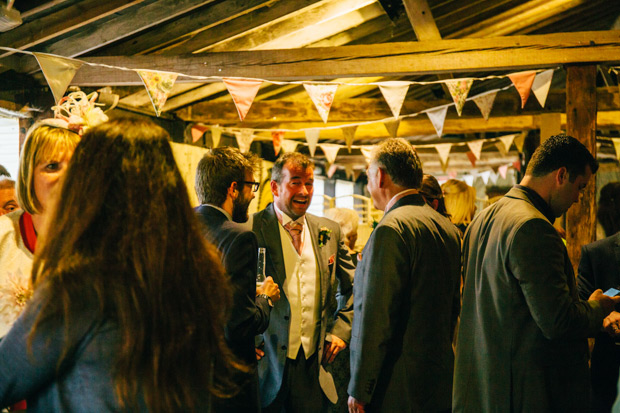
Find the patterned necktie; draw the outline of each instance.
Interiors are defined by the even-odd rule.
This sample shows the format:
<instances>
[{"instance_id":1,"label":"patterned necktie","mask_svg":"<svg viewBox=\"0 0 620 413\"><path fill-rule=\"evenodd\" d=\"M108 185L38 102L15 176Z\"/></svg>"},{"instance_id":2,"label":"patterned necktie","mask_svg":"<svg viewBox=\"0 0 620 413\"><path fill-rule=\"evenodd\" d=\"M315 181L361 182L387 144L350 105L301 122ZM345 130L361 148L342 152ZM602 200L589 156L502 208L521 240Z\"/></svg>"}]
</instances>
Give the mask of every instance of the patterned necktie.
<instances>
[{"instance_id":1,"label":"patterned necktie","mask_svg":"<svg viewBox=\"0 0 620 413\"><path fill-rule=\"evenodd\" d=\"M283 227L288 231L291 236L293 244L295 248L299 255L301 255L302 240L301 237L303 226L301 223L295 221L291 221Z\"/></svg>"}]
</instances>

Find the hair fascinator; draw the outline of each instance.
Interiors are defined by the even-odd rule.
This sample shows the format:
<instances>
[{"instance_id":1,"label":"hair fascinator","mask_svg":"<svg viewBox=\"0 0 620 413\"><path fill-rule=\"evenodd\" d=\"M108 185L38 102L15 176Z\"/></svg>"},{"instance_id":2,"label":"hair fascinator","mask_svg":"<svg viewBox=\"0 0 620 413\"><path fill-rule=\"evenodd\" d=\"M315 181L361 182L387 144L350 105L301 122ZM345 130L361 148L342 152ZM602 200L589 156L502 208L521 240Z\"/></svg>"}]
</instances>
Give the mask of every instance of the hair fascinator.
<instances>
[{"instance_id":1,"label":"hair fascinator","mask_svg":"<svg viewBox=\"0 0 620 413\"><path fill-rule=\"evenodd\" d=\"M70 130L81 136L87 129L108 121L108 117L98 105L96 101L98 97L98 93L94 92L88 95L81 91L70 93L59 101L58 105L51 107L54 111L54 118L45 119L41 121L41 124Z\"/></svg>"}]
</instances>

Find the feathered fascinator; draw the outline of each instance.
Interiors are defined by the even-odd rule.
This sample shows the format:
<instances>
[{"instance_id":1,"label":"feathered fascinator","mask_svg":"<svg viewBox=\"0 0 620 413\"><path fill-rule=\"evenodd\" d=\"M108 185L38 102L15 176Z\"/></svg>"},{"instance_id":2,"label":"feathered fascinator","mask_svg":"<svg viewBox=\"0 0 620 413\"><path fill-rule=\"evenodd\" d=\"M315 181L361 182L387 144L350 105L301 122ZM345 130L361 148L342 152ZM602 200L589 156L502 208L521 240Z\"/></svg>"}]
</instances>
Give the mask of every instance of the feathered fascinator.
<instances>
[{"instance_id":1,"label":"feathered fascinator","mask_svg":"<svg viewBox=\"0 0 620 413\"><path fill-rule=\"evenodd\" d=\"M81 136L87 129L108 121L108 116L104 114L103 110L97 106L96 100L98 96L97 91L87 95L81 91L77 91L69 94L61 99L57 105L52 107L54 111L54 118L45 119L40 122L41 124L68 129L76 133Z\"/></svg>"}]
</instances>

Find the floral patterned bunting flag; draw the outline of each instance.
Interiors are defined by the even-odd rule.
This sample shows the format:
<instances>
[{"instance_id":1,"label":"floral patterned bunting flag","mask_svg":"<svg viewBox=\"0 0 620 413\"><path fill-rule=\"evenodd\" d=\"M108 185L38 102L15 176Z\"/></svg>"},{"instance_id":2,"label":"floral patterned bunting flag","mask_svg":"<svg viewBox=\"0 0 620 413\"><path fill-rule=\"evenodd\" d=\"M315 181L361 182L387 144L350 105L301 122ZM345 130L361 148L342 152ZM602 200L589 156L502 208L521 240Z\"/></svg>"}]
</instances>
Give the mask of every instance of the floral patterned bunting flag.
<instances>
[{"instance_id":1,"label":"floral patterned bunting flag","mask_svg":"<svg viewBox=\"0 0 620 413\"><path fill-rule=\"evenodd\" d=\"M474 102L478 107L485 120L488 121L491 111L493 107L494 101L498 92L494 91L492 92L483 94L477 96L473 98Z\"/></svg>"},{"instance_id":2,"label":"floral patterned bunting flag","mask_svg":"<svg viewBox=\"0 0 620 413\"><path fill-rule=\"evenodd\" d=\"M262 80L254 79L246 79L224 78L222 80L231 96L236 106L241 121L243 121L248 112L259 89L262 83Z\"/></svg>"},{"instance_id":3,"label":"floral patterned bunting flag","mask_svg":"<svg viewBox=\"0 0 620 413\"><path fill-rule=\"evenodd\" d=\"M305 130L305 134L307 143L309 147L310 156L313 157L315 156L315 152L319 137L320 131L319 129L307 129L309 130Z\"/></svg>"},{"instance_id":4,"label":"floral patterned bunting flag","mask_svg":"<svg viewBox=\"0 0 620 413\"><path fill-rule=\"evenodd\" d=\"M482 147L484 143L484 140L481 139L467 142L467 144L476 159L480 159Z\"/></svg>"},{"instance_id":5,"label":"floral patterned bunting flag","mask_svg":"<svg viewBox=\"0 0 620 413\"><path fill-rule=\"evenodd\" d=\"M136 70L144 84L152 103L157 116L159 117L163 107L178 75L177 73L141 70Z\"/></svg>"},{"instance_id":6,"label":"floral patterned bunting flag","mask_svg":"<svg viewBox=\"0 0 620 413\"><path fill-rule=\"evenodd\" d=\"M442 136L443 129L448 107L449 106L440 106L442 107L435 108L431 110L426 111L427 114L437 133L438 137Z\"/></svg>"},{"instance_id":7,"label":"floral patterned bunting flag","mask_svg":"<svg viewBox=\"0 0 620 413\"><path fill-rule=\"evenodd\" d=\"M449 80L445 81L448 88L454 101L458 115L461 116L463 106L467 98L468 94L473 82L473 79L460 79L456 80Z\"/></svg>"},{"instance_id":8,"label":"floral patterned bunting flag","mask_svg":"<svg viewBox=\"0 0 620 413\"><path fill-rule=\"evenodd\" d=\"M67 88L71 82L77 71L83 64L82 62L58 56L34 52L33 53L50 88L54 97L55 103L58 103L62 98Z\"/></svg>"},{"instance_id":9,"label":"floral patterned bunting flag","mask_svg":"<svg viewBox=\"0 0 620 413\"><path fill-rule=\"evenodd\" d=\"M550 87L554 71L555 70L551 69L540 73L536 75L532 85L532 90L541 106L544 108Z\"/></svg>"},{"instance_id":10,"label":"floral patterned bunting flag","mask_svg":"<svg viewBox=\"0 0 620 413\"><path fill-rule=\"evenodd\" d=\"M274 151L275 156L278 156L280 151L283 137L285 133L286 132L280 131L274 131L270 134L272 134L272 139Z\"/></svg>"},{"instance_id":11,"label":"floral patterned bunting flag","mask_svg":"<svg viewBox=\"0 0 620 413\"><path fill-rule=\"evenodd\" d=\"M383 82L379 84L379 88L391 111L394 117L398 118L407 93L409 86L409 82L401 81L389 81L387 82Z\"/></svg>"},{"instance_id":12,"label":"floral patterned bunting flag","mask_svg":"<svg viewBox=\"0 0 620 413\"><path fill-rule=\"evenodd\" d=\"M522 72L514 73L508 75L521 97L522 104L521 109L525 106L530 94L531 87L534 81L536 75L536 71L526 71Z\"/></svg>"},{"instance_id":13,"label":"floral patterned bunting flag","mask_svg":"<svg viewBox=\"0 0 620 413\"><path fill-rule=\"evenodd\" d=\"M304 87L315 105L323 122L327 123L329 112L333 102L338 85L336 84L304 84Z\"/></svg>"}]
</instances>

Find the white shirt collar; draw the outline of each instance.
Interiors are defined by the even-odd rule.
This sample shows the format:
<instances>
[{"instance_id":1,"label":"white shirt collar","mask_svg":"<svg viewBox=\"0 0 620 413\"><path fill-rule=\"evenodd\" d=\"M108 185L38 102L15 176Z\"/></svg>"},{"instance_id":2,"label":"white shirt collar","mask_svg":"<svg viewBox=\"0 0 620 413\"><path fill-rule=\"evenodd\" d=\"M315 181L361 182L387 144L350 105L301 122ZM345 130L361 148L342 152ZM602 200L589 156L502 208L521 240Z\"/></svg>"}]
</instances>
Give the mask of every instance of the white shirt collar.
<instances>
[{"instance_id":1,"label":"white shirt collar","mask_svg":"<svg viewBox=\"0 0 620 413\"><path fill-rule=\"evenodd\" d=\"M404 197L411 194L415 194L419 192L417 191L419 190L410 188L402 191L393 196L388 203L385 208L385 212L389 211L392 206L399 200Z\"/></svg>"},{"instance_id":2,"label":"white shirt collar","mask_svg":"<svg viewBox=\"0 0 620 413\"><path fill-rule=\"evenodd\" d=\"M294 221L298 222L299 224L304 225L305 215L305 214L294 220L289 216L278 208L275 202L273 202L273 206L277 216L282 226L286 226L289 222Z\"/></svg>"}]
</instances>

